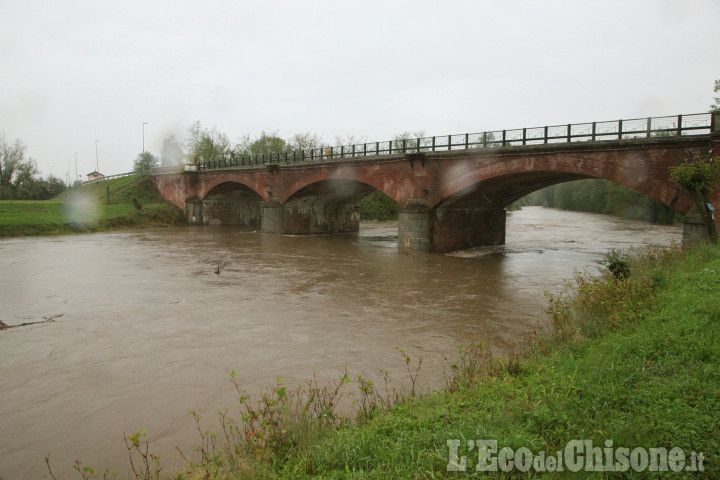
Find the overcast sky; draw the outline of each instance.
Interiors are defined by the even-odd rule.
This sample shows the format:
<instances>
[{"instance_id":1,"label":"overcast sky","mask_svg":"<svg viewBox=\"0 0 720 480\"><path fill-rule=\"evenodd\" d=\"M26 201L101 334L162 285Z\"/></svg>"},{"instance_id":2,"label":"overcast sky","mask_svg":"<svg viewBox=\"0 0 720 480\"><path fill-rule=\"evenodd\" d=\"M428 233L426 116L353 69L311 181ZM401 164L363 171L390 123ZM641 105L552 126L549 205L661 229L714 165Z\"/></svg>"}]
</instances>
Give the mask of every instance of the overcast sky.
<instances>
[{"instance_id":1,"label":"overcast sky","mask_svg":"<svg viewBox=\"0 0 720 480\"><path fill-rule=\"evenodd\" d=\"M184 141L188 128L195 120L226 133L233 143L242 135L276 130L284 139L300 132L314 132L332 144L336 135L366 136L369 141L386 140L400 132L422 130L431 135L708 111L715 79L720 78L720 0L476 1L160 1L78 1L0 0L0 130L8 140L21 139L45 176L50 173L65 178L69 161L73 179L75 152L81 177L95 169L97 144L100 171L105 174L126 173L142 149L143 121L145 125L145 149L159 156L163 138L172 133Z\"/></svg>"}]
</instances>

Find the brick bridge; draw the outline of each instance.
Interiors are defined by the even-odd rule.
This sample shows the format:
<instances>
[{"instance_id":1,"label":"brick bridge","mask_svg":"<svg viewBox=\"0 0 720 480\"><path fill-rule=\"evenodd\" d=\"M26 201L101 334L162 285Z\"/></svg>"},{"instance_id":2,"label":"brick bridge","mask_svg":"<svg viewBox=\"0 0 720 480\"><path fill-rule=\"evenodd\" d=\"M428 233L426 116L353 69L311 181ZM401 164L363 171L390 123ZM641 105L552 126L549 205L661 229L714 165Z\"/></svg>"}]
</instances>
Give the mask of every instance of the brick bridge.
<instances>
[{"instance_id":1,"label":"brick bridge","mask_svg":"<svg viewBox=\"0 0 720 480\"><path fill-rule=\"evenodd\" d=\"M720 154L720 114L714 113L533 128L374 143L254 156L229 158L187 166L182 170L164 167L153 171L153 178L163 197L184 210L191 225L239 225L249 230L289 235L347 233L359 231L359 200L377 188L399 204L398 248L444 252L505 243L505 205L541 188L566 181L591 178L608 179L648 195L684 215L684 237L691 238L702 234L702 225L689 195L668 180L668 168L695 154ZM712 199L716 210L720 211L720 192Z\"/></svg>"}]
</instances>

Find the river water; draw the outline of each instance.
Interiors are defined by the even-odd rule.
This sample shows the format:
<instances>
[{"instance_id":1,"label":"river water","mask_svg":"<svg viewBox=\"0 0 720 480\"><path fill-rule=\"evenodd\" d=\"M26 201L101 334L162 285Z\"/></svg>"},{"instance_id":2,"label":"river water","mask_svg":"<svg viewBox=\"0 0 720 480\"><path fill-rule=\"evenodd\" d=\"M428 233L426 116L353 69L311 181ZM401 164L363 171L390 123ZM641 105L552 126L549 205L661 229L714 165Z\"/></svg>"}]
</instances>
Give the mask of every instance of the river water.
<instances>
[{"instance_id":1,"label":"river water","mask_svg":"<svg viewBox=\"0 0 720 480\"><path fill-rule=\"evenodd\" d=\"M442 354L453 355L457 346L483 337L495 353L503 354L522 347L528 334L539 327L545 289L557 291L577 268L599 273L602 256L611 248L625 249L646 245L668 245L681 239L681 227L656 226L599 215L528 207L507 216L507 245L451 255L397 253L397 224L364 222L358 235L288 237L240 232L231 228L185 228L0 240L0 320L11 325L59 315L54 322L0 331L0 479L9 480L49 478L43 458L49 453L56 476L80 478L71 471L75 458L99 471L107 467L123 472L128 469L123 434L147 429L152 451L161 454L167 469L180 464L175 446L191 456L199 440L189 410L196 410L203 419L203 427L219 430L215 412L238 404L227 371L234 368L242 386L252 393L272 385L279 376L284 384L296 386L315 375L321 382L344 373L380 378L380 368L389 369L398 386L407 385L404 361L397 347L404 348L414 361L424 358L417 383L426 390L442 386ZM227 264L220 274L213 273L220 259Z\"/></svg>"}]
</instances>

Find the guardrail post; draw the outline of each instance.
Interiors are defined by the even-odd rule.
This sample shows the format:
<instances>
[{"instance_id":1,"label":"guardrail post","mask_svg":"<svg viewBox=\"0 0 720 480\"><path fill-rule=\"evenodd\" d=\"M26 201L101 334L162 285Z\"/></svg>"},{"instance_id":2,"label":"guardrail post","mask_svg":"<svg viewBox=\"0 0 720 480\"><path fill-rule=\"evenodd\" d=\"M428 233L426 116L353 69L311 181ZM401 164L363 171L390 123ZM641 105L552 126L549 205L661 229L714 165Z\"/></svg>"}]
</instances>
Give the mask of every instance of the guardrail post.
<instances>
[{"instance_id":1,"label":"guardrail post","mask_svg":"<svg viewBox=\"0 0 720 480\"><path fill-rule=\"evenodd\" d=\"M679 137L682 133L682 115L678 115L677 124L677 134Z\"/></svg>"},{"instance_id":2,"label":"guardrail post","mask_svg":"<svg viewBox=\"0 0 720 480\"><path fill-rule=\"evenodd\" d=\"M622 139L623 127L623 120L619 120L618 123L618 140L620 140Z\"/></svg>"},{"instance_id":3,"label":"guardrail post","mask_svg":"<svg viewBox=\"0 0 720 480\"><path fill-rule=\"evenodd\" d=\"M522 140L522 144L525 145L526 145L526 128L523 128Z\"/></svg>"},{"instance_id":4,"label":"guardrail post","mask_svg":"<svg viewBox=\"0 0 720 480\"><path fill-rule=\"evenodd\" d=\"M506 130L503 130L502 133L502 144L501 144L503 147L506 146Z\"/></svg>"},{"instance_id":5,"label":"guardrail post","mask_svg":"<svg viewBox=\"0 0 720 480\"><path fill-rule=\"evenodd\" d=\"M465 149L469 149L469 135L467 132L465 135Z\"/></svg>"},{"instance_id":6,"label":"guardrail post","mask_svg":"<svg viewBox=\"0 0 720 480\"><path fill-rule=\"evenodd\" d=\"M452 135L448 135L448 150L451 150L452 148Z\"/></svg>"},{"instance_id":7,"label":"guardrail post","mask_svg":"<svg viewBox=\"0 0 720 480\"><path fill-rule=\"evenodd\" d=\"M595 141L596 139L596 122L593 122L592 125L592 141Z\"/></svg>"},{"instance_id":8,"label":"guardrail post","mask_svg":"<svg viewBox=\"0 0 720 480\"><path fill-rule=\"evenodd\" d=\"M546 126L544 128L544 144L547 144L548 142L548 138L549 128L550 127Z\"/></svg>"},{"instance_id":9,"label":"guardrail post","mask_svg":"<svg viewBox=\"0 0 720 480\"><path fill-rule=\"evenodd\" d=\"M573 125L569 124L567 126L567 142L569 143L571 142L572 134L572 126Z\"/></svg>"},{"instance_id":10,"label":"guardrail post","mask_svg":"<svg viewBox=\"0 0 720 480\"><path fill-rule=\"evenodd\" d=\"M646 137L649 138L650 138L652 133L652 121L651 117L649 117L647 118Z\"/></svg>"}]
</instances>

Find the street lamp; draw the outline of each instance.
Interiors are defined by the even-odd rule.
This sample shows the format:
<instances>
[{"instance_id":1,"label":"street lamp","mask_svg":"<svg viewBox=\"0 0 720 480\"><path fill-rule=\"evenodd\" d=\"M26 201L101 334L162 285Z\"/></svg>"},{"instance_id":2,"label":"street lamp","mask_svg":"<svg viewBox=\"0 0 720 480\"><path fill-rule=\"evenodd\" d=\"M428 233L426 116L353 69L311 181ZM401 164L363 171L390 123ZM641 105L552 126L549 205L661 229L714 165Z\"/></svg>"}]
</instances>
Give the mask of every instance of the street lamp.
<instances>
[{"instance_id":1,"label":"street lamp","mask_svg":"<svg viewBox=\"0 0 720 480\"><path fill-rule=\"evenodd\" d=\"M142 146L143 146L142 150L143 156L145 153L145 132L144 134L145 127L148 123L149 122L144 122L142 123L143 131L142 129L143 135L143 142Z\"/></svg>"}]
</instances>

